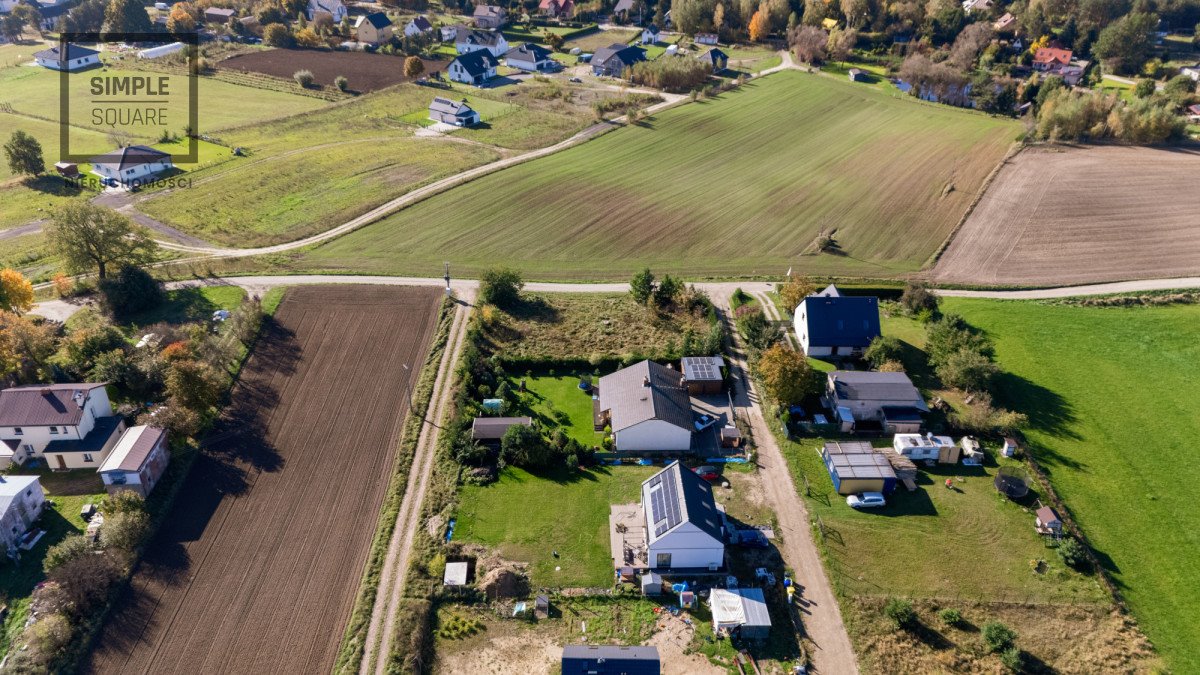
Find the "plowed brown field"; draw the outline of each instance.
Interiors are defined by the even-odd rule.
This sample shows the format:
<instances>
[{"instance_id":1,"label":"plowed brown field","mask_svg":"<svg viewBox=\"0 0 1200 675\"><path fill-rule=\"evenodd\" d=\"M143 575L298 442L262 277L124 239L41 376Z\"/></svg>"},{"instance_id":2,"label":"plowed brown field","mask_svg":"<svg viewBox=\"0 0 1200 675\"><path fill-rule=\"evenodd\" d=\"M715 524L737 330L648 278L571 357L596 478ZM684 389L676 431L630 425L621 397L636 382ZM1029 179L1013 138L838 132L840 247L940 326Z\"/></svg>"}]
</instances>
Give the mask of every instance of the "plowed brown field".
<instances>
[{"instance_id":1,"label":"plowed brown field","mask_svg":"<svg viewBox=\"0 0 1200 675\"><path fill-rule=\"evenodd\" d=\"M932 276L937 281L978 284L1031 285L1065 285L1200 274L1200 153L1195 150L1105 146L1093 147L1028 149L1015 157L1001 171L935 266Z\"/></svg>"},{"instance_id":2,"label":"plowed brown field","mask_svg":"<svg viewBox=\"0 0 1200 675\"><path fill-rule=\"evenodd\" d=\"M329 673L359 583L391 469L411 385L425 358L435 327L440 289L367 286L298 287L289 292L248 363L229 412L214 431L215 442L200 455L158 537L152 542L125 601L102 632L87 671L103 673Z\"/></svg>"}]
</instances>

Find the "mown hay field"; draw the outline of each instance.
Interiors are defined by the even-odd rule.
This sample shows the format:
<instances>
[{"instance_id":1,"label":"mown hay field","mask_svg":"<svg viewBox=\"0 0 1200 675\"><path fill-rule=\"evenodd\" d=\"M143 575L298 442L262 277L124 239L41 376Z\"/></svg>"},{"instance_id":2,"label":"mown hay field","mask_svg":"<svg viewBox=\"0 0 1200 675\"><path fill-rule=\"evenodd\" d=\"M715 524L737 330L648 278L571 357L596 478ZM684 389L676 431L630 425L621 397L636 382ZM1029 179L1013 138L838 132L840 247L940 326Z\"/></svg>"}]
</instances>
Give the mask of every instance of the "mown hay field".
<instances>
[{"instance_id":1,"label":"mown hay field","mask_svg":"<svg viewBox=\"0 0 1200 675\"><path fill-rule=\"evenodd\" d=\"M690 276L782 273L790 266L800 272L891 276L919 270L946 238L1018 134L1018 124L952 108L925 104L822 76L783 71L713 100L682 106L571 149L470 182L311 251L299 261L302 267L381 273L433 274L448 260L462 273L475 273L501 259L538 278L625 278L641 266ZM811 254L821 231L832 232L839 248L835 253Z\"/></svg>"},{"instance_id":2,"label":"mown hay field","mask_svg":"<svg viewBox=\"0 0 1200 675\"><path fill-rule=\"evenodd\" d=\"M153 539L125 597L98 638L87 672L106 673L330 672L358 587L393 464L411 389L435 331L440 292L434 288L328 286L289 290L246 366L229 407L195 463L158 535Z\"/></svg>"},{"instance_id":3,"label":"mown hay field","mask_svg":"<svg viewBox=\"0 0 1200 675\"><path fill-rule=\"evenodd\" d=\"M1070 148L1052 147L1027 149L1006 164L934 268L936 280L957 283L1019 285L1064 285L1133 279L1184 276L1200 273L1200 190L1196 186L1200 155L1196 149L1102 146Z\"/></svg>"}]
</instances>

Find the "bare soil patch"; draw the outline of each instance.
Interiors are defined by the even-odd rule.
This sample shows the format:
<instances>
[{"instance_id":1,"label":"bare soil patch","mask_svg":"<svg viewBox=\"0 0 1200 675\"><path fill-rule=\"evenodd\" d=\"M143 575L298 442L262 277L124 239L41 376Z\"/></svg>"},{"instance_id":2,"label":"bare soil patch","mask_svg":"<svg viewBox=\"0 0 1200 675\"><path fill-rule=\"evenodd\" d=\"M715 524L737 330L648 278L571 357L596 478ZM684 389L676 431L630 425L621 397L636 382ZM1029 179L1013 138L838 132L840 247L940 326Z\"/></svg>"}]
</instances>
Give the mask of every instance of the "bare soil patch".
<instances>
[{"instance_id":1,"label":"bare soil patch","mask_svg":"<svg viewBox=\"0 0 1200 675\"><path fill-rule=\"evenodd\" d=\"M370 92L407 81L403 73L404 58L364 52L348 52L289 49L272 49L235 56L219 62L219 68L260 73L290 80L298 70L305 69L312 71L316 83L325 86L334 86L334 80L339 76L346 76L351 90L362 92ZM443 70L448 66L449 60L423 60L426 74Z\"/></svg>"},{"instance_id":2,"label":"bare soil patch","mask_svg":"<svg viewBox=\"0 0 1200 675\"><path fill-rule=\"evenodd\" d=\"M411 388L435 330L440 290L431 288L332 286L296 288L288 293L246 367L229 409L213 433L219 440L200 454L162 530L150 546L123 604L103 631L87 671L103 673L329 672L364 566L395 454Z\"/></svg>"},{"instance_id":3,"label":"bare soil patch","mask_svg":"<svg viewBox=\"0 0 1200 675\"><path fill-rule=\"evenodd\" d=\"M1033 285L1063 285L1193 275L1200 272L1200 229L1197 225L1200 208L1200 193L1195 184L1200 165L1200 152L1193 149L1101 146L1097 147L1039 147L1022 152L1005 165L931 272L936 281L976 284Z\"/></svg>"}]
</instances>

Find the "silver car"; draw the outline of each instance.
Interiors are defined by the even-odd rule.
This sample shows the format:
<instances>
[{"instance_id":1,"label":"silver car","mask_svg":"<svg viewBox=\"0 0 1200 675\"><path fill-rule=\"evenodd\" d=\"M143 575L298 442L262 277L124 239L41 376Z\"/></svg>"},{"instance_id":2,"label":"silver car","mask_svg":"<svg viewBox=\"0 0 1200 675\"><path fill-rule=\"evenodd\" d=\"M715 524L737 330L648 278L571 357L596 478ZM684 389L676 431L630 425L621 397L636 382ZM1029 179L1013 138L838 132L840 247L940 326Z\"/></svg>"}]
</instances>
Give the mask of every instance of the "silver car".
<instances>
[{"instance_id":1,"label":"silver car","mask_svg":"<svg viewBox=\"0 0 1200 675\"><path fill-rule=\"evenodd\" d=\"M866 492L860 495L851 495L847 496L846 501L847 505L853 508L858 509L882 507L887 503L883 494L878 492Z\"/></svg>"}]
</instances>

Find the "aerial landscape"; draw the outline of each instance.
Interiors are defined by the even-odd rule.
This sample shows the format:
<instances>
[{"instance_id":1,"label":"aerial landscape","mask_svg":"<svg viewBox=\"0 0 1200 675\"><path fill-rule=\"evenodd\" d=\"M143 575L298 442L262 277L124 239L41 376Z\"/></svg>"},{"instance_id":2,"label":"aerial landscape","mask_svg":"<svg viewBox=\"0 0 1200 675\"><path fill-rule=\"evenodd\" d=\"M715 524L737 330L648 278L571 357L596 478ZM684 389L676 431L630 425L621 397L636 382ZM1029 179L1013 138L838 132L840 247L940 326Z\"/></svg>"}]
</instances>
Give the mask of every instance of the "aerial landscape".
<instances>
[{"instance_id":1,"label":"aerial landscape","mask_svg":"<svg viewBox=\"0 0 1200 675\"><path fill-rule=\"evenodd\" d=\"M1200 673L1200 522L1191 449L1200 420L1200 0L1042 0L521 0L0 0L0 673L667 674Z\"/></svg>"}]
</instances>

